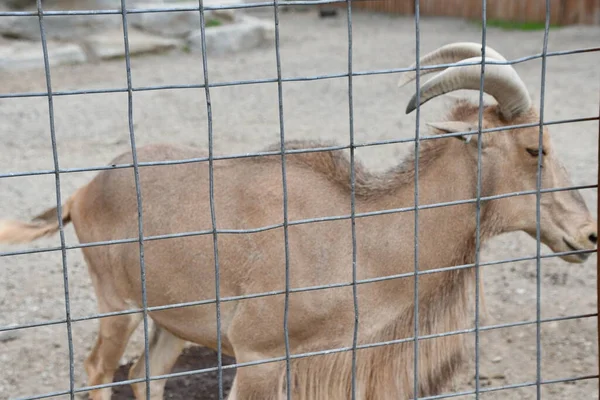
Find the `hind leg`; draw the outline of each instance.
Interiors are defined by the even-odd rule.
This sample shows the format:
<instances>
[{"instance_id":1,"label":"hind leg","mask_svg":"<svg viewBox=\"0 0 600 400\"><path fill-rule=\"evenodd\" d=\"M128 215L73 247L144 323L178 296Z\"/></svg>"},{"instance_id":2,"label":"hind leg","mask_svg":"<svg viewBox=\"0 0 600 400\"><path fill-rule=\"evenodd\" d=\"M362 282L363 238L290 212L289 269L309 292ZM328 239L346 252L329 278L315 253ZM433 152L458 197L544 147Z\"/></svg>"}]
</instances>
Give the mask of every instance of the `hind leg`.
<instances>
[{"instance_id":1,"label":"hind leg","mask_svg":"<svg viewBox=\"0 0 600 400\"><path fill-rule=\"evenodd\" d=\"M168 374L177 360L183 349L186 342L163 328L155 324L155 328L149 344L149 367L150 375L153 376ZM166 379L150 380L150 398L154 400L162 400L163 396ZM145 378L145 351L131 368L129 372L129 379ZM132 384L133 389L136 399L146 399L146 382L141 382Z\"/></svg>"},{"instance_id":2,"label":"hind leg","mask_svg":"<svg viewBox=\"0 0 600 400\"><path fill-rule=\"evenodd\" d=\"M99 320L99 329L96 343L84 363L87 376L87 385L92 386L110 383L113 381L115 372L132 334L143 318L143 314L139 313L105 317ZM129 310L133 306L121 297L115 285L115 278L111 273L111 266L103 263L106 258L103 248L97 247L83 248L83 254L88 266L88 270L96 296L99 313L105 313ZM89 397L93 400L111 400L111 387L89 391Z\"/></svg>"},{"instance_id":3,"label":"hind leg","mask_svg":"<svg viewBox=\"0 0 600 400\"><path fill-rule=\"evenodd\" d=\"M91 386L109 383L113 381L114 375L131 335L142 319L142 314L130 314L104 318L100 319L100 327L96 343L93 349L84 363L88 378L87 384ZM111 388L95 389L90 392L90 399L95 400L110 400L111 396Z\"/></svg>"}]
</instances>

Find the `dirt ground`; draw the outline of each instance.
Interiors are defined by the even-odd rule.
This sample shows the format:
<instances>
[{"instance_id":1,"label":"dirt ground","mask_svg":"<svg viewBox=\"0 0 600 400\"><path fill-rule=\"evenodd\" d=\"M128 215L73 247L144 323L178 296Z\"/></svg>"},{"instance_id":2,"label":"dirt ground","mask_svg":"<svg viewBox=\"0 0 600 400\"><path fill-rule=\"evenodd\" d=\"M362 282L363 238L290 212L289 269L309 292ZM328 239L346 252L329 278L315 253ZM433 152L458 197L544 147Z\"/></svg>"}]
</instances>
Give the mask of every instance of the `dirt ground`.
<instances>
[{"instance_id":1,"label":"dirt ground","mask_svg":"<svg viewBox=\"0 0 600 400\"><path fill-rule=\"evenodd\" d=\"M112 93L54 97L55 115L60 167L69 168L104 165L117 154L129 150L126 93ZM0 341L0 398L16 398L69 389L69 360L65 325L54 325L19 330ZM65 301L60 253L50 253L0 257L0 326L35 323L64 318ZM221 154L252 152L279 139L279 127L276 83L218 87L211 90L214 120L215 150ZM282 72L285 78L347 72L347 31L344 12L334 19L320 20L315 12L281 14ZM207 120L204 90L198 89L135 92L133 102L137 143L167 142L207 146ZM286 137L348 142L347 82L346 78L283 84ZM0 99L0 174L53 168L48 119L48 102L44 97ZM398 73L355 77L354 94L356 142L363 142L414 136L414 114L407 116L403 112L413 88L397 89ZM600 96L600 56L597 52L548 58L545 119L554 120L598 116ZM414 61L415 31L412 18L356 12L353 16L354 71L406 67ZM548 380L597 374L596 316L542 324L542 378ZM481 370L483 387L514 385L535 381L535 324L487 331L481 334ZM596 313L596 256L582 265L570 265L552 257L542 263L542 318ZM485 325L535 320L535 261L487 266L483 271L488 312ZM598 121L552 125L553 139L576 185L597 183ZM135 58L132 62L133 86L202 83L202 67L200 55L177 53ZM27 218L55 203L53 175L0 179L0 217ZM126 87L124 59L96 64L52 68L52 82L54 91ZM209 59L209 72L212 83L276 77L275 51L272 47ZM481 41L479 25L455 19L421 18L422 53L454 41ZM96 313L95 299L79 249L67 252L72 317L79 317ZM536 53L542 50L543 31L511 32L489 28L487 43L511 59ZM217 399L215 373L168 381L166 399ZM535 241L522 234L511 234L492 240L481 253L484 261L535 255ZM599 46L600 27L569 27L550 31L550 51ZM85 381L83 362L95 339L97 320L73 323L74 369L78 387ZM542 391L544 399L598 399L598 380L594 378L568 383L546 384ZM411 150L412 143L361 148L356 155L375 171L391 166ZM45 92L43 70L0 74L0 93ZM177 371L216 366L214 353L190 347L177 364ZM540 102L541 60L533 60L516 66L536 102ZM534 399L535 385L484 394L483 399ZM62 174L62 194L66 197L93 176L94 172ZM424 121L434 121L450 102L448 97L430 101L421 113ZM141 333L137 330L116 380L123 379L127 365L140 351ZM473 389L473 359L457 380L454 390ZM594 214L597 193L595 189L581 192ZM36 242L34 248L59 245L58 236ZM114 399L130 398L129 388L116 389ZM71 226L66 231L67 244L77 243ZM1 246L0 253L22 248ZM229 386L234 371L225 374Z\"/></svg>"}]
</instances>

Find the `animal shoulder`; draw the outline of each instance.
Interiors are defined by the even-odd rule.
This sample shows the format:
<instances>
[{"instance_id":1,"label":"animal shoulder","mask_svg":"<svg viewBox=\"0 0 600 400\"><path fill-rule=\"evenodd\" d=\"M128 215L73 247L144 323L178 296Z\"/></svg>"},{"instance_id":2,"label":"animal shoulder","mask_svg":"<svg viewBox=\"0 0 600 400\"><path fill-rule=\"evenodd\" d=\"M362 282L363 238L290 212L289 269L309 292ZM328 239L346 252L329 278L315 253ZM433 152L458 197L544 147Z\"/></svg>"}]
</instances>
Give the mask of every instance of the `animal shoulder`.
<instances>
[{"instance_id":1,"label":"animal shoulder","mask_svg":"<svg viewBox=\"0 0 600 400\"><path fill-rule=\"evenodd\" d=\"M350 161L348 156L341 149L335 150L318 150L323 148L340 147L336 143L328 142L306 141L295 140L285 142L285 150L315 150L313 151L287 153L285 159L286 163L286 167L298 167L309 170L316 174L322 175L335 182L342 183L345 187L350 181ZM276 163L279 167L281 164L281 155L272 155L253 158L254 162L259 163ZM355 160L355 173L362 176L366 171L362 164L357 160ZM264 152L269 152L280 151L280 144L274 144L262 150Z\"/></svg>"}]
</instances>

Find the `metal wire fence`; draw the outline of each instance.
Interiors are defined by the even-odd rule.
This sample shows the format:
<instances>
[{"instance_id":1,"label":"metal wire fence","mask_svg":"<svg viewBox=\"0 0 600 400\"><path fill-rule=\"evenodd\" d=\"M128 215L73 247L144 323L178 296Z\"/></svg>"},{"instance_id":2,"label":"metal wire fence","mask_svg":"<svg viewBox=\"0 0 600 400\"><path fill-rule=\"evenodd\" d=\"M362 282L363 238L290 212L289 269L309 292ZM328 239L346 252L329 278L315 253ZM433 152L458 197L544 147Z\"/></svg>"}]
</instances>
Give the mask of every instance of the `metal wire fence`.
<instances>
[{"instance_id":1,"label":"metal wire fence","mask_svg":"<svg viewBox=\"0 0 600 400\"><path fill-rule=\"evenodd\" d=\"M477 398L483 393L535 386L537 399L541 398L541 385L599 378L595 375L567 377L549 380L542 379L541 339L540 335L542 323L598 317L596 313L547 318L541 317L541 259L568 255L591 253L596 250L578 250L545 255L541 254L540 201L542 194L574 190L598 188L595 184L543 189L541 180L542 158L538 158L537 189L489 196L481 195L482 139L478 141L476 198L432 204L421 204L419 194L419 155L422 142L448 137L476 135L479 140L483 133L512 129L539 127L539 153L543 148L543 126L599 120L599 116L550 121L544 120L544 105L547 58L600 51L600 47L552 52L547 51L550 26L550 0L546 1L546 18L542 53L505 61L461 62L460 65L481 65L478 124L476 131L423 136L419 105L416 109L416 128L414 138L377 141L359 143L355 141L354 128L353 77L416 71L416 104L420 104L422 71L435 68L457 66L453 64L420 65L421 51L419 0L415 0L415 22L416 67L379 70L355 71L353 65L352 3L360 0L275 1L213 6L203 6L202 1L195 7L161 7L140 9L128 8L126 0L121 0L121 10L44 11L42 0L37 0L37 12L23 11L0 11L0 16L38 16L45 67L46 92L0 93L0 98L46 97L48 101L50 131L54 169L1 173L0 178L54 174L60 238L60 246L0 252L0 257L61 251L64 282L65 318L0 328L0 332L52 325L65 324L67 328L70 384L68 390L40 394L22 398L29 400L68 395L73 399L77 393L120 385L145 382L147 399L150 399L150 381L217 371L219 398L224 398L223 371L234 368L285 361L287 383L292 381L291 360L327 354L352 352L352 399L357 399L356 362L358 350L404 343L414 343L414 388L419 388L419 345L423 340L475 333L475 386L473 390L429 396L420 399L436 399L473 395ZM455 271L476 268L475 327L436 334L420 335L419 324L414 323L414 337L367 344L358 344L358 331L360 312L358 289L360 285L402 278L414 278L414 320L419 321L419 277L446 271ZM48 16L107 15L121 15L124 37L127 87L85 90L53 91L44 18ZM79 168L61 168L57 148L54 114L54 97L96 93L127 93L129 137L133 163ZM198 84L148 86L136 87L132 84L131 59L129 50L128 15L144 13L198 11L202 36L202 61L204 83ZM61 176L69 173L123 169L132 168L134 172L137 204L138 237L80 244L66 244L62 217ZM133 113L133 96L135 92L175 89L199 89L204 89L208 116L208 157L150 162L138 162ZM275 28L275 58L277 73L276 78L217 82L210 81L210 64L206 54L205 11L242 8L272 8ZM75 318L71 316L67 250L136 242L139 247L142 289L142 307L121 312L107 312ZM281 7L301 5L320 6L345 2L347 13L348 64L346 73L283 78L281 70L279 15ZM213 164L216 160L236 159L263 156L280 156L283 187L283 222L252 229L218 229L215 208ZM139 172L142 167L207 162L209 166L211 229L145 237ZM72 323L80 321L104 318L141 312L143 319L145 363L145 378L76 388L75 379ZM214 155L211 88L276 82L278 89L278 105L280 149L249 154ZM149 307L147 303L144 245L149 241L196 236L211 235L214 249L215 299ZM152 376L149 369L149 312L210 304L216 305L218 363L216 367ZM288 82L312 81L347 77L348 89L349 141L347 145L287 150L284 112L283 85ZM297 220L290 220L288 216L286 166L286 155L349 149L351 172L351 214ZM220 290L219 236L223 234L237 235L263 232L283 228L285 249L285 290L221 297ZM225 303L274 295L285 295L285 308L283 324L285 337L285 356L230 365L222 364L221 305ZM352 235L352 281L299 288L290 288L289 226L340 220L351 220ZM352 346L297 354L291 354L288 328L290 294L352 286L354 315ZM356 211L355 148L377 146L394 143L414 143L415 163L415 183L414 206L360 213ZM483 128L483 88L486 64L513 65L536 59L542 59L539 123L517 124L507 127ZM363 279L357 279L356 219L414 211L414 272ZM425 270L419 269L419 211L462 204L475 204L477 221L475 263ZM484 262L480 258L481 202L536 194L536 255ZM536 319L532 320L482 326L480 320L480 267L527 260L536 260ZM489 387L481 387L480 362L480 334L486 331L528 325L536 326L536 381ZM481 46L483 59L486 51L486 0L483 1ZM286 385L287 397L291 398L292 385Z\"/></svg>"}]
</instances>

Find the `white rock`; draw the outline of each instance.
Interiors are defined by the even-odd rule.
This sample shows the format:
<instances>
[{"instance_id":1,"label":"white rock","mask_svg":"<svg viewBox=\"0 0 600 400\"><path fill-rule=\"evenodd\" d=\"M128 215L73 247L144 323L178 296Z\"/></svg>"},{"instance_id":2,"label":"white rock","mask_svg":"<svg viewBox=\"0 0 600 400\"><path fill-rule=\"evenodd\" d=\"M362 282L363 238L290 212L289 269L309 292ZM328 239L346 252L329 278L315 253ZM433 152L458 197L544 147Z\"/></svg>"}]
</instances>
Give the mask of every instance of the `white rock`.
<instances>
[{"instance_id":1,"label":"white rock","mask_svg":"<svg viewBox=\"0 0 600 400\"><path fill-rule=\"evenodd\" d=\"M45 10L101 10L119 8L121 7L121 0L43 0L43 6ZM36 8L37 1L35 0L28 0L32 7ZM26 3L26 1L20 0L21 3Z\"/></svg>"},{"instance_id":2,"label":"white rock","mask_svg":"<svg viewBox=\"0 0 600 400\"><path fill-rule=\"evenodd\" d=\"M148 32L166 36L183 38L194 31L200 29L200 16L199 11L164 11L166 12L144 13L129 14L128 21L134 26ZM185 2L161 3L154 2L146 3L136 3L136 9L165 8L169 9L186 8L198 8L198 1L183 1ZM209 21L215 19L222 21L233 21L235 17L234 10L226 9L225 10L205 11L205 21Z\"/></svg>"},{"instance_id":3,"label":"white rock","mask_svg":"<svg viewBox=\"0 0 600 400\"><path fill-rule=\"evenodd\" d=\"M147 13L132 14L128 16L128 21L134 26L145 31L162 35L176 37L182 37L194 30L200 28L200 21L198 12L190 11L184 11L180 12L169 12ZM136 9L147 9L157 7L157 3L135 3ZM175 3L168 8L178 7L179 3ZM161 8L166 5L158 3ZM197 8L198 4L196 1L195 5ZM187 8L187 1L185 3Z\"/></svg>"},{"instance_id":4,"label":"white rock","mask_svg":"<svg viewBox=\"0 0 600 400\"><path fill-rule=\"evenodd\" d=\"M274 43L274 24L270 21L248 16L245 16L234 23L208 28L205 29L206 37L206 45L207 53L212 54L225 54L258 47L264 45ZM201 35L200 29L188 35L187 46L191 52L200 53L202 48Z\"/></svg>"},{"instance_id":5,"label":"white rock","mask_svg":"<svg viewBox=\"0 0 600 400\"><path fill-rule=\"evenodd\" d=\"M15 70L37 68L44 68L43 53L41 43L18 41L12 41L7 44L0 46L0 70ZM76 44L48 42L49 66L54 66L68 64L76 64L86 62L86 57L85 52Z\"/></svg>"},{"instance_id":6,"label":"white rock","mask_svg":"<svg viewBox=\"0 0 600 400\"><path fill-rule=\"evenodd\" d=\"M103 31L109 28L122 26L121 15L82 15L60 16L45 16L44 21L44 30L48 39L71 40L75 37L79 37L91 33ZM0 18L0 34L10 37L32 40L41 40L38 16L13 16ZM44 10L83 10L106 9L120 9L120 2L116 0L45 0L44 5ZM37 11L34 1L33 6L24 8L28 11Z\"/></svg>"},{"instance_id":7,"label":"white rock","mask_svg":"<svg viewBox=\"0 0 600 400\"><path fill-rule=\"evenodd\" d=\"M115 6L120 6L120 0L43 0L44 9L107 9ZM37 0L1 0L0 2L8 4L9 6L21 9L30 8L36 8Z\"/></svg>"},{"instance_id":8,"label":"white rock","mask_svg":"<svg viewBox=\"0 0 600 400\"><path fill-rule=\"evenodd\" d=\"M93 58L100 59L108 59L121 57L125 57L125 50L123 34L122 30L113 30L108 32L89 36L82 39L83 42ZM132 56L137 54L162 52L179 46L180 42L174 39L162 38L132 29L128 29L129 54Z\"/></svg>"}]
</instances>

